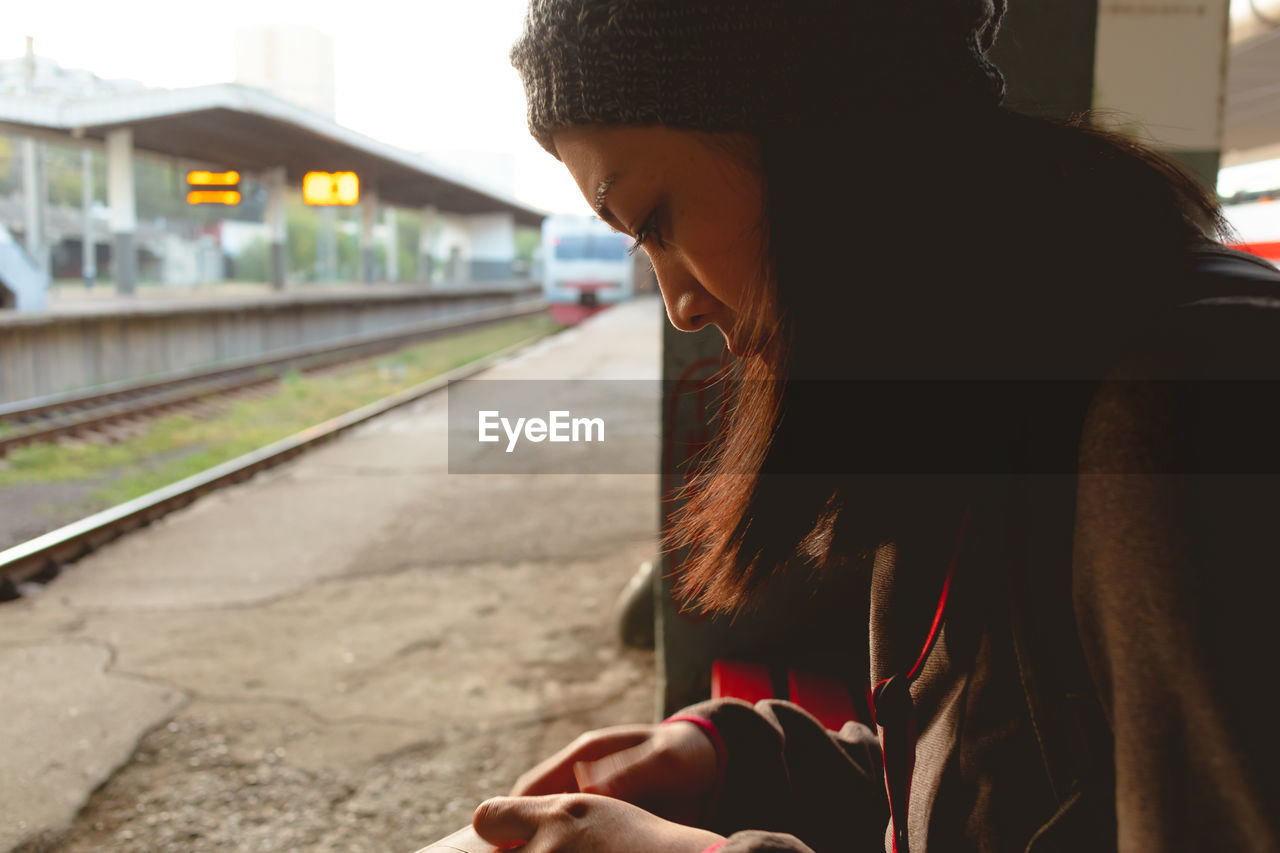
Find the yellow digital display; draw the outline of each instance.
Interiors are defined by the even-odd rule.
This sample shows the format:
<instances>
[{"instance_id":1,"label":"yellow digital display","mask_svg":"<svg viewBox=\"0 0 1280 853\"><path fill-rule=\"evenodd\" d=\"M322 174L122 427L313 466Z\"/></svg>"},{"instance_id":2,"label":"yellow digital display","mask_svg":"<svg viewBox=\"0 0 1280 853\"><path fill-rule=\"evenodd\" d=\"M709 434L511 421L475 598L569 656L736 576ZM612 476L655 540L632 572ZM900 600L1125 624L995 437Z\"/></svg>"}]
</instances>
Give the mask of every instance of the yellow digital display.
<instances>
[{"instance_id":1,"label":"yellow digital display","mask_svg":"<svg viewBox=\"0 0 1280 853\"><path fill-rule=\"evenodd\" d=\"M359 200L359 180L357 174L353 172L307 172L303 179L303 199L307 205L342 205L349 206L357 204Z\"/></svg>"},{"instance_id":2,"label":"yellow digital display","mask_svg":"<svg viewBox=\"0 0 1280 853\"><path fill-rule=\"evenodd\" d=\"M237 186L240 180L240 173L236 171L215 172L202 170L188 172L187 177L188 184L194 186Z\"/></svg>"},{"instance_id":3,"label":"yellow digital display","mask_svg":"<svg viewBox=\"0 0 1280 853\"><path fill-rule=\"evenodd\" d=\"M212 204L235 205L240 203L241 195L238 191L218 190L194 190L187 193L187 202L192 205L205 204Z\"/></svg>"}]
</instances>

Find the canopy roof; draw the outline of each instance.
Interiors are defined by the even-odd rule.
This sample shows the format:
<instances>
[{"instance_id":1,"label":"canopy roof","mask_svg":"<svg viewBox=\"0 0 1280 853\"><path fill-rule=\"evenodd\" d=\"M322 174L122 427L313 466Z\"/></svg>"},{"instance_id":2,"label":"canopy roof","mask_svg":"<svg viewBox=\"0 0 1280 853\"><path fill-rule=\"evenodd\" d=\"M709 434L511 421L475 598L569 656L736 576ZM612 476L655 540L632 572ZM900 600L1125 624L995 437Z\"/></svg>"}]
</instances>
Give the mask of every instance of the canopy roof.
<instances>
[{"instance_id":1,"label":"canopy roof","mask_svg":"<svg viewBox=\"0 0 1280 853\"><path fill-rule=\"evenodd\" d=\"M113 128L132 127L135 150L251 173L284 166L290 183L298 185L307 171L353 171L359 174L362 187L376 190L381 201L405 207L435 206L442 211L463 214L511 212L517 224L537 226L547 214L480 185L429 159L370 138L335 123L324 116L282 100L260 90L230 83L185 89L141 91L108 98L72 100L0 95L0 130L102 141Z\"/></svg>"}]
</instances>

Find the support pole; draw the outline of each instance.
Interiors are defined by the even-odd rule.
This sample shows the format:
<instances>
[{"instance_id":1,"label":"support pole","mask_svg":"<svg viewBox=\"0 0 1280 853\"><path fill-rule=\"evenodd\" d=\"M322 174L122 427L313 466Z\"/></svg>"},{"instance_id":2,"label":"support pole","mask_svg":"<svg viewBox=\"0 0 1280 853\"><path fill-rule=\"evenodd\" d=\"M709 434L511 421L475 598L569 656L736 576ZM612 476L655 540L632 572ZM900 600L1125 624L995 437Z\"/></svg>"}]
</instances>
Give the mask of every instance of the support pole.
<instances>
[{"instance_id":1,"label":"support pole","mask_svg":"<svg viewBox=\"0 0 1280 853\"><path fill-rule=\"evenodd\" d=\"M108 179L108 202L110 210L110 221L113 238L113 269L117 295L130 295L134 293L136 284L136 250L135 243L136 221L135 191L133 173L133 139L131 127L109 131L106 137Z\"/></svg>"},{"instance_id":2,"label":"support pole","mask_svg":"<svg viewBox=\"0 0 1280 853\"><path fill-rule=\"evenodd\" d=\"M422 221L419 242L419 281L429 286L432 282L432 274L433 252L438 216L437 208L431 204L423 208L421 213Z\"/></svg>"},{"instance_id":3,"label":"support pole","mask_svg":"<svg viewBox=\"0 0 1280 853\"><path fill-rule=\"evenodd\" d=\"M374 238L374 229L377 221L378 205L378 199L376 191L362 190L360 202L361 218L360 246L363 265L363 277L366 284L373 284L377 279L376 256L376 244Z\"/></svg>"},{"instance_id":4,"label":"support pole","mask_svg":"<svg viewBox=\"0 0 1280 853\"><path fill-rule=\"evenodd\" d=\"M286 174L284 167L276 167L266 172L265 181L268 192L265 216L270 242L269 277L272 290L284 290L287 274L286 246L287 240L287 226L285 202Z\"/></svg>"},{"instance_id":5,"label":"support pole","mask_svg":"<svg viewBox=\"0 0 1280 853\"><path fill-rule=\"evenodd\" d=\"M46 187L43 179L45 147L43 143L26 137L22 142L25 249L29 257L42 274L49 273L49 263L45 224Z\"/></svg>"},{"instance_id":6,"label":"support pole","mask_svg":"<svg viewBox=\"0 0 1280 853\"><path fill-rule=\"evenodd\" d=\"M384 224L386 231L385 249L386 253L386 279L393 283L399 281L398 254L397 214L395 206L387 205L384 214Z\"/></svg>"},{"instance_id":7,"label":"support pole","mask_svg":"<svg viewBox=\"0 0 1280 853\"><path fill-rule=\"evenodd\" d=\"M86 289L93 289L96 277L96 239L94 234L92 208L94 197L94 176L91 150L84 147L81 151L82 179L82 273Z\"/></svg>"}]
</instances>

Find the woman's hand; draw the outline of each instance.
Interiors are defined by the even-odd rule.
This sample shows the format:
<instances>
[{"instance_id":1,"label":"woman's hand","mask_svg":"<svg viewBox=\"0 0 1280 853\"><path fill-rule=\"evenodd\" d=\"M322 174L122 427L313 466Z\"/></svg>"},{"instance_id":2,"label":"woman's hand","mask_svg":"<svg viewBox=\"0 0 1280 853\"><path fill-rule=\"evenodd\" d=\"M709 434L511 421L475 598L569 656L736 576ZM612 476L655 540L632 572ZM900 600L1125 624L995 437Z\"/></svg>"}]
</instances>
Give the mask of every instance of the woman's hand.
<instances>
[{"instance_id":1,"label":"woman's hand","mask_svg":"<svg viewBox=\"0 0 1280 853\"><path fill-rule=\"evenodd\" d=\"M636 806L609 797L587 794L556 794L530 797L501 797L487 800L478 807L473 818L473 829L486 841L503 849L518 847L525 853L630 853L638 849L649 853L699 853L723 838L715 833L664 820Z\"/></svg>"},{"instance_id":2,"label":"woman's hand","mask_svg":"<svg viewBox=\"0 0 1280 853\"><path fill-rule=\"evenodd\" d=\"M679 823L696 824L704 809L716 780L717 756L711 740L697 725L682 720L662 725L619 726L585 733L564 749L523 774L511 790L514 797L578 792L603 795L641 806L656 815Z\"/></svg>"}]
</instances>

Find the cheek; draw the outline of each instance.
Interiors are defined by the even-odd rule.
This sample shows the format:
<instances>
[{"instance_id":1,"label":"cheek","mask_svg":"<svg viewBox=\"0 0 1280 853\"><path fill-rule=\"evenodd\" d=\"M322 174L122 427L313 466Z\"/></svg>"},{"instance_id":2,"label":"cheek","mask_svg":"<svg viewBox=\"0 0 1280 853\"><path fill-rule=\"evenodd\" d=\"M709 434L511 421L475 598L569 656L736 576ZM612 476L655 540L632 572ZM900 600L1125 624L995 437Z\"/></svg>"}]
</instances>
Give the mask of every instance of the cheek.
<instances>
[{"instance_id":1,"label":"cheek","mask_svg":"<svg viewBox=\"0 0 1280 853\"><path fill-rule=\"evenodd\" d=\"M746 300L749 290L749 271L744 264L737 262L718 266L708 274L708 291L720 301L736 313L741 311Z\"/></svg>"},{"instance_id":2,"label":"cheek","mask_svg":"<svg viewBox=\"0 0 1280 853\"><path fill-rule=\"evenodd\" d=\"M703 286L719 300L734 310L739 310L744 299L761 275L761 233L759 227L759 204L750 205L747 198L722 199L711 214L690 235L689 260Z\"/></svg>"},{"instance_id":3,"label":"cheek","mask_svg":"<svg viewBox=\"0 0 1280 853\"><path fill-rule=\"evenodd\" d=\"M744 244L740 241L722 240L706 244L702 251L691 251L685 257L691 274L707 292L735 312L740 311L760 275L758 251L755 244Z\"/></svg>"}]
</instances>

